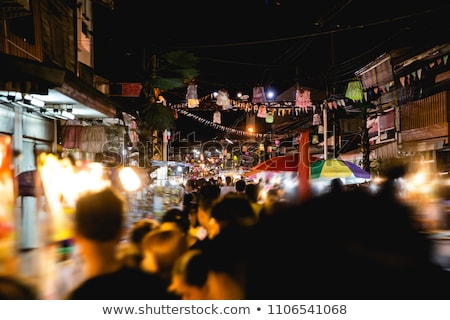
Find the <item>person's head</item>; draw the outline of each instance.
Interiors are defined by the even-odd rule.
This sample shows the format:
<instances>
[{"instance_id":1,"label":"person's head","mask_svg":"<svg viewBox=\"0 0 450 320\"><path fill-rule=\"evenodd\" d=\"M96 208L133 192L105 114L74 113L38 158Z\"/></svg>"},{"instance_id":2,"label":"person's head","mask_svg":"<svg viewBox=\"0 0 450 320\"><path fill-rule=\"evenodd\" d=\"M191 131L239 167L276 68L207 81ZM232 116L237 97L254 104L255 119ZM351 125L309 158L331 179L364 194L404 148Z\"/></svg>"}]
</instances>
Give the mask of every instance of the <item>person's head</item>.
<instances>
[{"instance_id":1,"label":"person's head","mask_svg":"<svg viewBox=\"0 0 450 320\"><path fill-rule=\"evenodd\" d=\"M161 223L168 222L172 222L176 224L180 229L183 232L188 233L188 232L190 228L190 222L189 218L188 213L176 208L174 208L167 210L163 215L161 219Z\"/></svg>"},{"instance_id":2,"label":"person's head","mask_svg":"<svg viewBox=\"0 0 450 320\"><path fill-rule=\"evenodd\" d=\"M209 223L208 235L210 238L214 237L225 229L239 227L249 227L254 225L257 221L257 217L253 209L249 200L245 197L240 196L236 194L228 194L212 207Z\"/></svg>"},{"instance_id":3,"label":"person's head","mask_svg":"<svg viewBox=\"0 0 450 320\"><path fill-rule=\"evenodd\" d=\"M118 252L120 240L126 231L124 223L125 206L126 202L119 192L111 186L100 191L90 191L81 195L76 202L74 216L74 227L73 238L82 255L86 265L86 275L90 277L105 273L120 266L121 262Z\"/></svg>"},{"instance_id":4,"label":"person's head","mask_svg":"<svg viewBox=\"0 0 450 320\"><path fill-rule=\"evenodd\" d=\"M260 188L258 184L252 183L250 183L246 185L245 190L245 194L251 202L255 203L258 202L260 194Z\"/></svg>"},{"instance_id":5,"label":"person's head","mask_svg":"<svg viewBox=\"0 0 450 320\"><path fill-rule=\"evenodd\" d=\"M174 292L184 300L203 300L207 299L207 291L205 286L208 274L207 264L201 250L192 249L186 252L178 258L174 265L172 272L172 276L171 283L168 290Z\"/></svg>"},{"instance_id":6,"label":"person's head","mask_svg":"<svg viewBox=\"0 0 450 320\"><path fill-rule=\"evenodd\" d=\"M204 178L199 178L198 180L197 178L196 185L196 189L198 189L205 185L206 184L208 184L208 181Z\"/></svg>"},{"instance_id":7,"label":"person's head","mask_svg":"<svg viewBox=\"0 0 450 320\"><path fill-rule=\"evenodd\" d=\"M280 200L280 197L277 189L273 189L273 188L267 191L265 199L265 203L269 204L273 204L275 202Z\"/></svg>"},{"instance_id":8,"label":"person's head","mask_svg":"<svg viewBox=\"0 0 450 320\"><path fill-rule=\"evenodd\" d=\"M220 197L220 187L217 185L205 185L199 190L198 194L199 202L199 206L203 209L212 207L214 203L218 201Z\"/></svg>"},{"instance_id":9,"label":"person's head","mask_svg":"<svg viewBox=\"0 0 450 320\"><path fill-rule=\"evenodd\" d=\"M166 211L161 219L161 224L163 224L163 228L170 229L174 229L178 228L178 230L185 236L189 247L195 243L196 239L190 232L191 226L191 222L190 218L189 213L180 210L176 208L173 208Z\"/></svg>"},{"instance_id":10,"label":"person's head","mask_svg":"<svg viewBox=\"0 0 450 320\"><path fill-rule=\"evenodd\" d=\"M186 181L185 186L185 191L189 193L190 192L191 192L196 189L197 185L196 180L192 179L190 179Z\"/></svg>"},{"instance_id":11,"label":"person's head","mask_svg":"<svg viewBox=\"0 0 450 320\"><path fill-rule=\"evenodd\" d=\"M166 281L170 281L173 266L178 257L188 250L189 246L188 238L188 234L181 231L179 227L173 222L163 222L159 227L153 230L144 237L142 244L144 257L141 263L141 268L145 271L158 274L163 279Z\"/></svg>"},{"instance_id":12,"label":"person's head","mask_svg":"<svg viewBox=\"0 0 450 320\"><path fill-rule=\"evenodd\" d=\"M244 193L246 188L246 181L243 179L239 179L241 180L236 181L235 188L236 188L236 192L240 193Z\"/></svg>"},{"instance_id":13,"label":"person's head","mask_svg":"<svg viewBox=\"0 0 450 320\"><path fill-rule=\"evenodd\" d=\"M118 256L123 263L128 266L132 267L139 268L143 256L142 249L142 239L152 230L158 227L160 223L155 220L146 218L138 221L134 224L129 232L128 245L124 247L119 248Z\"/></svg>"},{"instance_id":14,"label":"person's head","mask_svg":"<svg viewBox=\"0 0 450 320\"><path fill-rule=\"evenodd\" d=\"M340 192L344 191L344 185L341 179L339 178L335 178L331 180L329 190L330 188L330 192Z\"/></svg>"},{"instance_id":15,"label":"person's head","mask_svg":"<svg viewBox=\"0 0 450 320\"><path fill-rule=\"evenodd\" d=\"M130 233L130 239L129 237L130 242L136 245L140 246L142 241L142 240L147 233L156 228L159 224L156 220L150 219L145 218L138 221L133 225L131 230Z\"/></svg>"},{"instance_id":16,"label":"person's head","mask_svg":"<svg viewBox=\"0 0 450 320\"><path fill-rule=\"evenodd\" d=\"M124 228L125 201L121 194L116 190L110 187L99 191L90 191L80 196L75 205L74 226L74 232L77 237L81 237L87 240L100 243L113 241L118 242L123 234Z\"/></svg>"}]
</instances>

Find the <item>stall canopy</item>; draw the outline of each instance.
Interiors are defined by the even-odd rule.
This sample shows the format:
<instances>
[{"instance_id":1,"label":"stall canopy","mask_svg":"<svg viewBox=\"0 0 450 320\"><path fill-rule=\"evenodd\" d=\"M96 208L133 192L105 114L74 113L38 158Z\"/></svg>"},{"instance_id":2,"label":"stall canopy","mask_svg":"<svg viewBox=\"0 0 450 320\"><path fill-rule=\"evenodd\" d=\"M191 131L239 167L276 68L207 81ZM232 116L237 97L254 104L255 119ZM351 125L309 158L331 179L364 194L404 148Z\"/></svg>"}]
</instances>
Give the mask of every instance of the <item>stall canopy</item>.
<instances>
[{"instance_id":1,"label":"stall canopy","mask_svg":"<svg viewBox=\"0 0 450 320\"><path fill-rule=\"evenodd\" d=\"M310 157L310 178L312 183L321 181L328 182L335 178L340 178L344 184L355 184L367 182L371 180L371 175L356 164L348 161L337 159L328 159L324 160L316 157ZM249 178L255 177L260 173L264 172L269 174L277 172L297 172L299 163L299 153L295 153L287 155L275 157L267 160L253 167L243 175Z\"/></svg>"},{"instance_id":2,"label":"stall canopy","mask_svg":"<svg viewBox=\"0 0 450 320\"><path fill-rule=\"evenodd\" d=\"M298 168L300 159L299 153L297 152L295 153L289 154L281 156L274 157L267 160L258 164L250 169L249 171L244 174L244 176L249 177L255 175L260 172L268 171L277 172L298 172ZM320 158L312 156L310 158L310 162L318 161Z\"/></svg>"},{"instance_id":3,"label":"stall canopy","mask_svg":"<svg viewBox=\"0 0 450 320\"><path fill-rule=\"evenodd\" d=\"M367 182L371 180L371 175L366 171L357 165L351 162L343 160L337 159L328 159L324 160L319 160L311 163L311 180L320 180L329 181L336 178L340 178L344 184L355 184Z\"/></svg>"}]
</instances>

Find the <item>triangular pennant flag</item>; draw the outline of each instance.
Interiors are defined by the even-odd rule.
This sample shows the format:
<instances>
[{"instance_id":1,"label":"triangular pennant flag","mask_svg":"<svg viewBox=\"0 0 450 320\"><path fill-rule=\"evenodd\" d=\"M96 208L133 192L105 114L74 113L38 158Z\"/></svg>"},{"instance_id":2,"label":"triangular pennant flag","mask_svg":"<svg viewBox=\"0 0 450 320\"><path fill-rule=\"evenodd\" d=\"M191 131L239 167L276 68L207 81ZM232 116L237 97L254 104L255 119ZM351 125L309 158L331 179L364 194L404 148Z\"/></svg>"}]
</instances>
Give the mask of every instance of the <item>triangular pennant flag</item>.
<instances>
[{"instance_id":1,"label":"triangular pennant flag","mask_svg":"<svg viewBox=\"0 0 450 320\"><path fill-rule=\"evenodd\" d=\"M420 81L422 73L422 69L418 69L417 72L417 77Z\"/></svg>"}]
</instances>

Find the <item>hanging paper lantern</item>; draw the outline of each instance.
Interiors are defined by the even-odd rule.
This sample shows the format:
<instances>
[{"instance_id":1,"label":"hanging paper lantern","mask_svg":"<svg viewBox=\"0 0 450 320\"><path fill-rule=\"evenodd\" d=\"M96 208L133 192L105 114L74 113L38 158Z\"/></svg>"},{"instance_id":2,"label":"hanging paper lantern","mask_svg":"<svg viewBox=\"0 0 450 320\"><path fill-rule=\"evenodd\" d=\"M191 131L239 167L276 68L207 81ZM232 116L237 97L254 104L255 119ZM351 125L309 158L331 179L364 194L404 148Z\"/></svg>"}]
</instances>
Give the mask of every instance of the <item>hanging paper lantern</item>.
<instances>
[{"instance_id":1,"label":"hanging paper lantern","mask_svg":"<svg viewBox=\"0 0 450 320\"><path fill-rule=\"evenodd\" d=\"M266 118L267 116L267 109L265 105L262 105L258 107L257 116L257 117L262 118Z\"/></svg>"},{"instance_id":2,"label":"hanging paper lantern","mask_svg":"<svg viewBox=\"0 0 450 320\"><path fill-rule=\"evenodd\" d=\"M311 143L314 144L318 144L319 142L319 136L315 134L316 135L312 135L312 139Z\"/></svg>"},{"instance_id":3,"label":"hanging paper lantern","mask_svg":"<svg viewBox=\"0 0 450 320\"><path fill-rule=\"evenodd\" d=\"M265 91L263 86L256 86L253 88L253 92L252 103L266 103L266 98Z\"/></svg>"},{"instance_id":4,"label":"hanging paper lantern","mask_svg":"<svg viewBox=\"0 0 450 320\"><path fill-rule=\"evenodd\" d=\"M270 124L273 123L274 119L273 113L270 111L266 113L266 115L265 122Z\"/></svg>"},{"instance_id":5,"label":"hanging paper lantern","mask_svg":"<svg viewBox=\"0 0 450 320\"><path fill-rule=\"evenodd\" d=\"M302 88L296 90L296 99L295 106L302 108L307 108L312 105L312 102L310 97L311 95L311 91L303 88Z\"/></svg>"},{"instance_id":6,"label":"hanging paper lantern","mask_svg":"<svg viewBox=\"0 0 450 320\"><path fill-rule=\"evenodd\" d=\"M352 79L348 84L345 96L346 97L354 101L362 101L363 99L363 89L361 81L358 79Z\"/></svg>"},{"instance_id":7,"label":"hanging paper lantern","mask_svg":"<svg viewBox=\"0 0 450 320\"><path fill-rule=\"evenodd\" d=\"M213 115L213 123L220 124L221 124L221 113L219 111L215 111Z\"/></svg>"},{"instance_id":8,"label":"hanging paper lantern","mask_svg":"<svg viewBox=\"0 0 450 320\"><path fill-rule=\"evenodd\" d=\"M195 108L199 107L199 102L197 90L197 85L195 84L189 84L187 88L187 92L186 97L188 101L188 108Z\"/></svg>"},{"instance_id":9,"label":"hanging paper lantern","mask_svg":"<svg viewBox=\"0 0 450 320\"><path fill-rule=\"evenodd\" d=\"M225 110L232 109L232 106L229 99L229 95L227 90L225 89L220 89L216 98L216 103L217 105L222 107L222 110Z\"/></svg>"}]
</instances>

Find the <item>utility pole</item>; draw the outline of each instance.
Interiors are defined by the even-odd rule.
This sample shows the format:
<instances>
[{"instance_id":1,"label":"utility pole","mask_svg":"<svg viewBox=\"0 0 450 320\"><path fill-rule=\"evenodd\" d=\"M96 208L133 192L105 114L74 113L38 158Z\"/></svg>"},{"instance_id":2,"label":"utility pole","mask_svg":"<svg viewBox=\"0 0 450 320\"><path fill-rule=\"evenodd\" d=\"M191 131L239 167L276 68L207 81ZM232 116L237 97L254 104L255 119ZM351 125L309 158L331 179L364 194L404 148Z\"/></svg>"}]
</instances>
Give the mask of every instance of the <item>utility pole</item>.
<instances>
[{"instance_id":1,"label":"utility pole","mask_svg":"<svg viewBox=\"0 0 450 320\"><path fill-rule=\"evenodd\" d=\"M328 111L327 109L328 107L325 100L325 105L323 109L323 156L324 160L328 159Z\"/></svg>"},{"instance_id":2,"label":"utility pole","mask_svg":"<svg viewBox=\"0 0 450 320\"><path fill-rule=\"evenodd\" d=\"M297 172L298 180L298 196L299 201L303 201L309 198L311 194L310 175L310 133L309 135L310 127L305 129L301 129L297 140L299 148L299 159ZM296 68L296 94L300 90L299 77L299 71L297 66Z\"/></svg>"}]
</instances>

